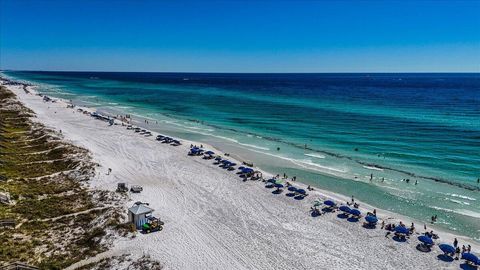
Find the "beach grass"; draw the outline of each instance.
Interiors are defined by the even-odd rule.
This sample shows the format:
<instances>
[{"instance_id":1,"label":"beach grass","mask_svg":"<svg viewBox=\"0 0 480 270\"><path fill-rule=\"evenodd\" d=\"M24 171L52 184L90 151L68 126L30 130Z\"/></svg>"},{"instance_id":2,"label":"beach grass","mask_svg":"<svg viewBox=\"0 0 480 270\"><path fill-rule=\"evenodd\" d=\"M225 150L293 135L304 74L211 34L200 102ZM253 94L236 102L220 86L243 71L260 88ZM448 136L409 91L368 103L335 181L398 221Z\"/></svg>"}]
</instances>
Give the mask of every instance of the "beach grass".
<instances>
[{"instance_id":1,"label":"beach grass","mask_svg":"<svg viewBox=\"0 0 480 270\"><path fill-rule=\"evenodd\" d=\"M11 200L10 204L0 204L0 220L15 220L16 228L0 227L0 264L19 261L38 266L42 269L60 269L107 249L102 242L107 235L108 230L114 229L122 223L122 217L115 207L106 207L116 197L96 191L88 191L83 183L94 173L95 164L91 162L87 151L62 141L60 135L31 120L34 116L33 112L17 101L14 94L5 88L0 87L0 192L8 194Z\"/></svg>"}]
</instances>

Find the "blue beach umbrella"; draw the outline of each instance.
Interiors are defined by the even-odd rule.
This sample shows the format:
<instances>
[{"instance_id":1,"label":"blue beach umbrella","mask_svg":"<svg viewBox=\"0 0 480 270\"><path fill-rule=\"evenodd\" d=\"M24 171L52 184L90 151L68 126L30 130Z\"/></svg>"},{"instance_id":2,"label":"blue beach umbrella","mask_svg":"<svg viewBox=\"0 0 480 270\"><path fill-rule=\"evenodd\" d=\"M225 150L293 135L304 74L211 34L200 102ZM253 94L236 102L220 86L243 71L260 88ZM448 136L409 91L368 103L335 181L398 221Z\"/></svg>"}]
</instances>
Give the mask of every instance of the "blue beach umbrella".
<instances>
[{"instance_id":1,"label":"blue beach umbrella","mask_svg":"<svg viewBox=\"0 0 480 270\"><path fill-rule=\"evenodd\" d=\"M451 254L455 253L455 247L451 246L453 245L445 244L440 244L439 247L444 253L453 253Z\"/></svg>"},{"instance_id":2,"label":"blue beach umbrella","mask_svg":"<svg viewBox=\"0 0 480 270\"><path fill-rule=\"evenodd\" d=\"M478 257L471 253L463 253L462 255L462 259L466 260L467 261L471 262L478 265L479 261Z\"/></svg>"},{"instance_id":3,"label":"blue beach umbrella","mask_svg":"<svg viewBox=\"0 0 480 270\"><path fill-rule=\"evenodd\" d=\"M232 162L228 165L232 166L236 166L237 164Z\"/></svg>"},{"instance_id":4,"label":"blue beach umbrella","mask_svg":"<svg viewBox=\"0 0 480 270\"><path fill-rule=\"evenodd\" d=\"M434 244L432 239L430 237L423 235L421 236L420 237L419 235L418 240L426 245L432 245Z\"/></svg>"},{"instance_id":5,"label":"blue beach umbrella","mask_svg":"<svg viewBox=\"0 0 480 270\"><path fill-rule=\"evenodd\" d=\"M408 234L409 232L409 231L406 227L398 226L397 227L396 226L394 230L396 233L403 234Z\"/></svg>"},{"instance_id":6,"label":"blue beach umbrella","mask_svg":"<svg viewBox=\"0 0 480 270\"><path fill-rule=\"evenodd\" d=\"M242 170L246 167L243 166L238 167L239 170Z\"/></svg>"},{"instance_id":7,"label":"blue beach umbrella","mask_svg":"<svg viewBox=\"0 0 480 270\"><path fill-rule=\"evenodd\" d=\"M293 186L288 187L288 190L294 192L298 191L297 190L297 188Z\"/></svg>"},{"instance_id":8,"label":"blue beach umbrella","mask_svg":"<svg viewBox=\"0 0 480 270\"><path fill-rule=\"evenodd\" d=\"M266 181L270 183L274 183L277 181L273 178L269 179Z\"/></svg>"},{"instance_id":9,"label":"blue beach umbrella","mask_svg":"<svg viewBox=\"0 0 480 270\"><path fill-rule=\"evenodd\" d=\"M242 173L249 173L253 172L253 169L249 168L244 168L243 170L242 168Z\"/></svg>"},{"instance_id":10,"label":"blue beach umbrella","mask_svg":"<svg viewBox=\"0 0 480 270\"><path fill-rule=\"evenodd\" d=\"M284 187L283 184L277 183L273 185L277 188L283 188Z\"/></svg>"},{"instance_id":11,"label":"blue beach umbrella","mask_svg":"<svg viewBox=\"0 0 480 270\"><path fill-rule=\"evenodd\" d=\"M347 213L350 213L351 209L347 206L341 206L340 205L339 210Z\"/></svg>"},{"instance_id":12,"label":"blue beach umbrella","mask_svg":"<svg viewBox=\"0 0 480 270\"><path fill-rule=\"evenodd\" d=\"M216 157L215 160L217 161L221 161L223 159L220 157Z\"/></svg>"},{"instance_id":13,"label":"blue beach umbrella","mask_svg":"<svg viewBox=\"0 0 480 270\"><path fill-rule=\"evenodd\" d=\"M369 223L373 224L378 222L378 221L377 217L369 215L365 217L365 220Z\"/></svg>"},{"instance_id":14,"label":"blue beach umbrella","mask_svg":"<svg viewBox=\"0 0 480 270\"><path fill-rule=\"evenodd\" d=\"M353 209L350 211L350 215L351 214L354 216L360 216L361 214L361 212L357 209Z\"/></svg>"},{"instance_id":15,"label":"blue beach umbrella","mask_svg":"<svg viewBox=\"0 0 480 270\"><path fill-rule=\"evenodd\" d=\"M303 195L307 193L306 192L304 189L297 189L297 191L296 192Z\"/></svg>"},{"instance_id":16,"label":"blue beach umbrella","mask_svg":"<svg viewBox=\"0 0 480 270\"><path fill-rule=\"evenodd\" d=\"M213 155L216 154L212 151L206 151L205 153L209 155Z\"/></svg>"},{"instance_id":17,"label":"blue beach umbrella","mask_svg":"<svg viewBox=\"0 0 480 270\"><path fill-rule=\"evenodd\" d=\"M327 200L323 203L326 205L332 207L336 205L333 201L329 200Z\"/></svg>"}]
</instances>

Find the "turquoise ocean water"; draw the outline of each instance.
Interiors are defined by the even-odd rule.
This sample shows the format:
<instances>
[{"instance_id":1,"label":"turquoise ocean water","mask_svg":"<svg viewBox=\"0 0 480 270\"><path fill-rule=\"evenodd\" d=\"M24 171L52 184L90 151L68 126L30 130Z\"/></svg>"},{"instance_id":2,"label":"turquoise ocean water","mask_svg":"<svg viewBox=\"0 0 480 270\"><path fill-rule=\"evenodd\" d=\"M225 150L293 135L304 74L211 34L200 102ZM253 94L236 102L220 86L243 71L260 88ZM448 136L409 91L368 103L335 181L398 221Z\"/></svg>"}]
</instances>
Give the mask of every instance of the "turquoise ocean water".
<instances>
[{"instance_id":1,"label":"turquoise ocean water","mask_svg":"<svg viewBox=\"0 0 480 270\"><path fill-rule=\"evenodd\" d=\"M480 185L476 183L480 175L480 74L199 74L177 73L109 73L87 72L2 72L8 77L36 84L40 92L53 96L70 99L77 103L115 114L130 114L141 123L144 118L150 119L149 128L182 138L208 143L253 162L261 168L270 172L297 176L301 181L328 190L357 198L376 207L399 213L427 223L432 215L438 215L438 226L480 240Z\"/></svg>"}]
</instances>

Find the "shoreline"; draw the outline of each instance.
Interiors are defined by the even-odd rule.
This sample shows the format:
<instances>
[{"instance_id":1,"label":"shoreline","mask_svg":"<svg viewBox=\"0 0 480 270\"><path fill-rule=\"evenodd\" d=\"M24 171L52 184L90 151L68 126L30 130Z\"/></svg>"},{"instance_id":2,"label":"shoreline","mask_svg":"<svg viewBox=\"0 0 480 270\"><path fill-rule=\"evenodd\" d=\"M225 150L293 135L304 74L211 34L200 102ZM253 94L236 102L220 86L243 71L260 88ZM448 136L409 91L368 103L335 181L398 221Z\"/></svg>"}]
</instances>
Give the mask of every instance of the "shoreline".
<instances>
[{"instance_id":1,"label":"shoreline","mask_svg":"<svg viewBox=\"0 0 480 270\"><path fill-rule=\"evenodd\" d=\"M350 199L342 195L330 192L316 188L316 192L310 192L310 196L307 197L305 201L301 202L303 208L300 209L306 219L315 220L315 221L326 217L322 216L315 218L310 217L307 212L308 208L304 208L309 204L310 206L315 198L321 197L323 200L327 198L334 198L338 202L344 202ZM27 94L23 95L22 96L22 92L15 88L16 87L6 86L16 94L20 101L30 108L34 110L40 110L40 103L38 103L37 107L33 108L29 106L32 105L32 101L28 104L28 102L24 102L28 99ZM211 162L208 163L197 157L187 157L187 159L195 161L188 161L189 163L193 163L197 165L202 166L207 168L210 173L211 169L216 170L220 172L224 171L218 168L213 168ZM379 212L378 216L386 219L390 222L399 220L397 219L390 218L390 216L399 216L406 224L410 223L408 218L400 216L399 214L391 213L387 211L376 209ZM441 243L446 242L452 242L454 235L447 232L443 232L439 229L435 228L435 231L440 234L442 240ZM350 224L343 220L338 219L335 214L327 214L328 218L327 220L335 223L339 223L334 225L339 226L345 225L343 223L351 225L355 224ZM472 246L474 251L478 251L478 246L474 240L467 237L456 237L459 238L461 243L470 243ZM256 185L256 191L261 190L263 197L267 198L272 195L265 192L265 188L259 188L255 182L247 181L249 182L244 184L248 186ZM66 104L63 100L55 105L55 109L62 110L62 112L71 112L72 110L65 107L67 103ZM95 186L98 187L103 185L107 186L111 188L115 182L108 182L102 181L103 179L96 179L97 181L92 181L102 185ZM85 142L78 134L74 135L70 133L71 131L66 131L66 133L64 132L70 139L77 140ZM361 206L360 208L363 212L372 211L372 207L360 202ZM412 237L410 241L414 243L407 244L403 243L399 243L399 245L405 245L405 247L399 247L402 248L406 247L411 248L413 244L419 242ZM186 140L181 140L187 143L184 143L184 147L177 148L185 151L185 146L189 145L190 143L200 145L200 143ZM424 256L428 258L424 258L426 264L436 261L436 258L433 256ZM290 208L288 204L296 204L297 202L293 200L289 200L288 198L283 198L279 200L284 200L287 204L287 208ZM390 239L379 239L378 244L381 244L382 240L387 247L386 244L390 244L394 241ZM122 126L114 126L116 125L107 128L110 129L115 129L110 135L117 133L122 129L117 128ZM50 124L56 123L58 126L60 120L50 119L49 123L45 123L46 125L50 123ZM259 199L258 203L262 204L272 202L267 199L263 200ZM155 132L153 136L149 138L151 139L145 138L141 139L142 141L149 140L153 140L154 143L158 143L154 141L154 138L156 134ZM298 206L295 206L287 210L291 211L295 211L298 215ZM448 267L456 265L456 262L451 264L444 264L446 265L441 264L441 267ZM422 254L413 248L413 250L407 252L409 253L414 254ZM307 186L299 182L295 182L295 186L300 186L304 188ZM73 113L76 117L76 119L80 121L82 120L83 115L79 117L76 115L79 115L74 112ZM131 134L125 134L125 138L134 138L135 135ZM329 268L340 269L344 269L341 267L345 265L340 266L340 268L335 268L334 265ZM277 195L273 197L275 198L282 197L286 197L281 195ZM377 234L376 236L381 236L383 232L381 230L379 235ZM57 126L52 126L57 129L59 128L63 130L62 128ZM228 237L224 237L223 241L227 241ZM420 228L422 226L418 226L422 223L417 224L417 228ZM165 148L162 145L157 148ZM271 174L264 172L266 176ZM131 175L127 175L126 177L134 177ZM233 175L233 178L236 177L233 173L229 173ZM306 268L312 267L305 265L305 269ZM411 267L408 265L404 265L404 267ZM175 156L175 153L171 153L172 156ZM217 150L212 147L207 148ZM118 169L114 168L114 173ZM120 176L125 178L125 174ZM237 183L238 185L242 185L243 183ZM224 177L226 175L219 173ZM360 231L366 229L360 228ZM164 232L161 232L157 235L160 235ZM356 224L359 228L361 225ZM238 266L246 266L241 264ZM99 123L91 122L95 124L94 125ZM74 129L71 126L70 128L72 130ZM237 182L240 181L237 177ZM268 269L269 264L266 264ZM174 150L169 152L175 152ZM186 155L186 152L182 154ZM209 182L206 179L205 182ZM155 198L149 198L153 200ZM365 268L365 265L361 266ZM121 133L126 133L125 131ZM86 148L90 150L87 146ZM374 231L379 231L378 229ZM95 150L94 153L95 158ZM177 153L181 153L177 151ZM333 216L333 220L331 219ZM329 237L323 236L327 238ZM272 266L270 263L270 267ZM54 107L53 105L50 106ZM42 109L45 110L45 108ZM171 146L165 146L170 147ZM165 210L168 211L168 209ZM168 222L167 225L168 227ZM304 229L307 230L309 229Z\"/></svg>"},{"instance_id":2,"label":"shoreline","mask_svg":"<svg viewBox=\"0 0 480 270\"><path fill-rule=\"evenodd\" d=\"M141 121L145 119L151 121L149 125L140 125L152 130L195 141L207 143L225 151L236 154L246 160L252 160L263 169L273 172L285 172L291 176L295 175L305 183L348 196L352 195L380 208L404 215L428 224L431 216L438 215L438 227L448 231L461 233L480 242L480 229L478 225L480 196L475 191L434 181L425 180L388 170L378 171L349 160L323 155L321 160L308 155L310 151L266 140L262 137L257 138L242 131L236 132L229 128L230 124L226 122L226 129L219 130L209 127L209 117L200 117L201 111L198 116L189 114L169 114L141 102L130 104L127 99L102 94L104 90L97 93L85 88L90 94L85 94L73 84L60 83L57 90L55 82L51 83L47 80L45 84L41 80L36 84L40 93L69 100L73 99L74 104L81 104L114 115L131 113L133 119ZM379 164L382 158L363 154L363 149L359 154L358 159ZM431 159L431 168L417 172L432 176L437 174L427 173L438 167L435 159ZM392 168L407 169L408 163L388 161ZM343 153L331 148L327 143L313 148L328 150L333 153ZM169 101L156 105L160 108L168 107ZM450 175L462 175L463 171L457 171ZM160 125L151 124L154 119L158 120ZM282 147L282 151L274 151L278 146ZM194 119L205 119L205 124ZM390 151L395 156L395 147ZM368 181L373 172L373 180ZM254 131L248 127L245 131ZM456 154L461 159L465 156ZM412 185L418 180L419 185ZM409 185L406 179L412 180ZM291 139L284 138L288 143ZM14 73L11 78L17 78ZM24 78L29 82L29 76ZM32 77L31 82L37 81ZM274 139L280 137L266 137ZM350 153L346 157L353 157ZM358 145L356 141L352 146ZM335 128L330 131L335 133ZM451 166L456 166L454 161Z\"/></svg>"}]
</instances>

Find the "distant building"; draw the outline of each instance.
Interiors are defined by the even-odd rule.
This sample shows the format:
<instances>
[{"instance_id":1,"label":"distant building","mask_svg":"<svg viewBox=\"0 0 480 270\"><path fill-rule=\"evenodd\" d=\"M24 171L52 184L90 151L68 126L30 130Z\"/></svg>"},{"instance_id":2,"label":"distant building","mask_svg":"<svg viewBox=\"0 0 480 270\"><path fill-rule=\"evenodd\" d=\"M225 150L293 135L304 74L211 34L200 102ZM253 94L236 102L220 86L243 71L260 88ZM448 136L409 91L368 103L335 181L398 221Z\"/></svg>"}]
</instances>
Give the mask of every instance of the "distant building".
<instances>
[{"instance_id":1,"label":"distant building","mask_svg":"<svg viewBox=\"0 0 480 270\"><path fill-rule=\"evenodd\" d=\"M146 204L140 202L136 202L132 207L128 209L128 216L129 222L134 223L137 229L141 229L142 225L148 222L147 216L151 216L151 215L154 210L146 205Z\"/></svg>"}]
</instances>

